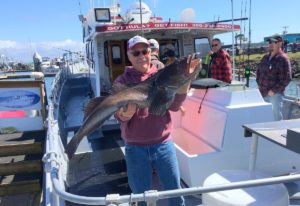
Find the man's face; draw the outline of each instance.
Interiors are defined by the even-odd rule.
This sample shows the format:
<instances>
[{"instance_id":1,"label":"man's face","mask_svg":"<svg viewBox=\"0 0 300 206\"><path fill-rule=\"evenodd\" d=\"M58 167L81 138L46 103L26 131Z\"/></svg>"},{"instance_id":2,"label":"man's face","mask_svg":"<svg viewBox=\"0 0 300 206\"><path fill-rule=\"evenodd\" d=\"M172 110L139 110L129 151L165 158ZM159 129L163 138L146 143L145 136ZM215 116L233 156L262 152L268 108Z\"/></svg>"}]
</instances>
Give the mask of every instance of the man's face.
<instances>
[{"instance_id":1,"label":"man's face","mask_svg":"<svg viewBox=\"0 0 300 206\"><path fill-rule=\"evenodd\" d=\"M139 43L132 47L127 53L129 59L132 64L133 67L138 71L142 73L146 73L150 68L151 56L151 50L149 47L142 43Z\"/></svg>"},{"instance_id":2,"label":"man's face","mask_svg":"<svg viewBox=\"0 0 300 206\"><path fill-rule=\"evenodd\" d=\"M211 47L213 52L215 53L219 51L221 47L221 43L218 41L212 41Z\"/></svg>"},{"instance_id":3,"label":"man's face","mask_svg":"<svg viewBox=\"0 0 300 206\"><path fill-rule=\"evenodd\" d=\"M269 41L269 51L272 52L278 52L280 49L282 45L282 42L280 41Z\"/></svg>"}]
</instances>

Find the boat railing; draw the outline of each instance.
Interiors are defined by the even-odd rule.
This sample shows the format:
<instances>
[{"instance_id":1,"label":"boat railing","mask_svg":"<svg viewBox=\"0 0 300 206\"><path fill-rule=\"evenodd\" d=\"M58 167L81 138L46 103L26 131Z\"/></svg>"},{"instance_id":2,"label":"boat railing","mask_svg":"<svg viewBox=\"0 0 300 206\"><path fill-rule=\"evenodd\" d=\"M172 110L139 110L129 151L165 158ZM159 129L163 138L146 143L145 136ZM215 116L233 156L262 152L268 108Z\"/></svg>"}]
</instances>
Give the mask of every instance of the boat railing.
<instances>
[{"instance_id":1,"label":"boat railing","mask_svg":"<svg viewBox=\"0 0 300 206\"><path fill-rule=\"evenodd\" d=\"M57 158L57 154L52 152L48 161L49 167L53 167L48 173L50 174L52 183L53 191L54 192L57 200L61 199L66 200L70 202L81 204L92 205L103 205L116 206L125 203L130 203L144 201L151 205L155 206L157 201L161 199L166 199L175 197L193 195L220 191L236 189L267 185L276 184L287 182L296 181L300 180L300 174L296 174L277 177L273 177L253 180L243 181L214 186L196 187L180 189L172 190L160 191L152 190L139 194L122 195L116 194L109 194L104 197L89 197L76 195L66 192L62 184L61 176L59 170L59 164ZM52 205L58 205L57 203Z\"/></svg>"},{"instance_id":2,"label":"boat railing","mask_svg":"<svg viewBox=\"0 0 300 206\"><path fill-rule=\"evenodd\" d=\"M51 88L52 93L50 97L53 101L54 102L58 102L59 100L58 98L60 94L62 86L66 81L69 77L70 78L77 76L75 75L88 76L89 71L89 67L85 59L81 58L79 59L73 60L75 59L66 60L64 64L55 77L52 83Z\"/></svg>"},{"instance_id":3,"label":"boat railing","mask_svg":"<svg viewBox=\"0 0 300 206\"><path fill-rule=\"evenodd\" d=\"M91 197L76 195L67 192L65 186L65 179L67 170L66 166L68 162L67 156L63 153L64 149L59 137L58 121L54 120L53 112L54 106L50 103L49 109L48 130L46 149L46 153L43 158L47 181L45 181L52 184L46 185L46 198L45 196L46 205L50 205L51 200L51 206L65 205L61 202L67 201L79 204L92 205L103 205L116 206L125 203L130 203L144 201L150 205L155 206L157 201L161 199L165 199L182 196L186 196L220 191L244 188L276 184L300 180L300 174L297 173L288 175L251 180L230 183L219 185L185 188L181 189L160 191L152 190L139 194L120 195L118 194L109 194L104 197Z\"/></svg>"}]
</instances>

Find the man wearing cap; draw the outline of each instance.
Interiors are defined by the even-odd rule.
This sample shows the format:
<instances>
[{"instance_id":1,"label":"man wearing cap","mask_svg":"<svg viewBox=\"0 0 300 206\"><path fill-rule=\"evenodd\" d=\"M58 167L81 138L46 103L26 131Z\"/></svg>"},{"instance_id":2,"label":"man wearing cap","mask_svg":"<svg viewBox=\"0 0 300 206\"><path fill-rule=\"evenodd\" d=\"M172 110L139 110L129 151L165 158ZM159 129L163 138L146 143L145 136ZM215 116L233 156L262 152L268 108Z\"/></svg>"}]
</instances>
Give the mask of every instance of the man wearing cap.
<instances>
[{"instance_id":1,"label":"man wearing cap","mask_svg":"<svg viewBox=\"0 0 300 206\"><path fill-rule=\"evenodd\" d=\"M151 63L156 66L158 70L159 70L165 67L165 65L160 61L158 56L159 54L159 43L154 39L149 39L148 41L150 45L151 51Z\"/></svg>"},{"instance_id":2,"label":"man wearing cap","mask_svg":"<svg viewBox=\"0 0 300 206\"><path fill-rule=\"evenodd\" d=\"M273 112L274 120L278 121L283 119L282 112L282 100L284 93L285 88L291 80L291 65L288 56L282 51L283 41L282 37L279 35L274 35L268 39L269 47L269 53L264 56L258 66L256 74L256 80L259 89L265 101L272 103L272 108Z\"/></svg>"},{"instance_id":3,"label":"man wearing cap","mask_svg":"<svg viewBox=\"0 0 300 206\"><path fill-rule=\"evenodd\" d=\"M210 59L208 74L208 78L209 77L223 81L229 83L231 83L232 79L232 67L231 60L230 56L227 51L223 49L221 44L221 40L217 38L213 38L215 39L212 39L211 47L211 51L209 51Z\"/></svg>"},{"instance_id":4,"label":"man wearing cap","mask_svg":"<svg viewBox=\"0 0 300 206\"><path fill-rule=\"evenodd\" d=\"M152 174L152 166L154 166L161 183L166 190L177 189L181 188L180 183L180 177L174 144L170 135L172 127L172 122L169 110L174 111L178 111L185 98L189 89L190 81L187 84L182 86L176 95L172 104L164 115L155 115L148 113L148 108L139 109L134 103L129 103L126 109L121 108L114 114L120 123L121 135L125 142L125 156L127 168L127 172L129 185L133 193L142 193L150 189ZM140 36L135 36L128 40L127 50L127 54L132 66L126 67L125 72L115 80L116 83L127 84L136 83L144 81L150 77L158 71L156 67L151 64L151 51L149 42L144 38ZM169 206L180 206L184 205L184 201L183 197L169 198ZM146 206L145 202L141 202L138 206ZM194 65L189 69L194 70L197 65Z\"/></svg>"}]
</instances>

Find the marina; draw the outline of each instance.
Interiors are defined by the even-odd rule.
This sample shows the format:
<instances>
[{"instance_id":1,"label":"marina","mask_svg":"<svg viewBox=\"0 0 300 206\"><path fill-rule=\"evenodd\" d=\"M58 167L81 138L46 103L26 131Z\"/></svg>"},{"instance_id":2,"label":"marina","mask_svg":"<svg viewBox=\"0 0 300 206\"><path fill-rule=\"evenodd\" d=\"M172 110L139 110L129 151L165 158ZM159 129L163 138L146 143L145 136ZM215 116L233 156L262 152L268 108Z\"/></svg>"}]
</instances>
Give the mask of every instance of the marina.
<instances>
[{"instance_id":1,"label":"marina","mask_svg":"<svg viewBox=\"0 0 300 206\"><path fill-rule=\"evenodd\" d=\"M166 51L170 49L179 57L194 53L202 60L211 48L210 42L216 35L241 31L241 27L237 22L194 22L166 20L153 14L148 5L142 1L135 1L122 16L120 4L114 2L108 6L96 7L92 4L87 14L79 16L86 54L69 51L52 72L50 62L35 55L35 72L13 73L1 73L0 78L0 170L1 179L0 192L1 205L60 206L104 205L113 206L137 206L139 202L145 202L149 206L166 206L170 198L184 196L186 206L211 206L256 205L293 206L300 205L300 154L300 129L299 80L295 79L288 85L283 102L284 120L274 121L272 114L272 105L264 101L258 89L254 78L250 78L250 88L246 84L247 79L234 80L228 85L212 85L204 87L201 78L194 80L182 106L184 110L171 113L173 128L169 136L173 139L179 166L182 189L166 190L160 183L157 171L153 170L151 190L135 195L129 187L125 156L125 143L122 137L118 120L112 115L97 129L90 134L85 136L79 144L73 157L66 155L66 148L68 144L85 123L86 106L96 98L107 98L112 96L113 83L129 64L127 42L132 36L141 35L148 39L154 38L159 42L161 59L163 59Z\"/></svg>"}]
</instances>

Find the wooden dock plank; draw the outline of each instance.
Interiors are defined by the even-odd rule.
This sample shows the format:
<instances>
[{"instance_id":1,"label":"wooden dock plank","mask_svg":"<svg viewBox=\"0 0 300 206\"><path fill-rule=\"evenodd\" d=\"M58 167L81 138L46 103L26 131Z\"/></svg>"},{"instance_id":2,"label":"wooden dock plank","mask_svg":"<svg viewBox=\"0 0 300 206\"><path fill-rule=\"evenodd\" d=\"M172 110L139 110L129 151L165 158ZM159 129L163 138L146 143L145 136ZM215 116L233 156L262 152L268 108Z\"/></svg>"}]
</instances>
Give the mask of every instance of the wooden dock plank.
<instances>
[{"instance_id":1,"label":"wooden dock plank","mask_svg":"<svg viewBox=\"0 0 300 206\"><path fill-rule=\"evenodd\" d=\"M17 143L6 145L0 145L0 157L8 156L12 156L28 154L36 154L43 153L43 146L41 142L37 142L33 143L23 143L17 144Z\"/></svg>"},{"instance_id":2,"label":"wooden dock plank","mask_svg":"<svg viewBox=\"0 0 300 206\"><path fill-rule=\"evenodd\" d=\"M42 192L40 191L36 192L34 192L22 194L20 194L9 196L5 196L1 197L1 206L41 206L42 198Z\"/></svg>"},{"instance_id":3,"label":"wooden dock plank","mask_svg":"<svg viewBox=\"0 0 300 206\"><path fill-rule=\"evenodd\" d=\"M0 164L0 175L6 175L24 173L37 172L41 172L42 170L42 161L40 160L32 160L28 161L25 161L9 163Z\"/></svg>"},{"instance_id":4,"label":"wooden dock plank","mask_svg":"<svg viewBox=\"0 0 300 206\"><path fill-rule=\"evenodd\" d=\"M46 135L46 130L41 130L39 131L21 132L9 134L0 134L0 192L1 206L8 206L12 205L17 206L21 205L36 206L40 205L41 201L42 191L41 187L43 175L42 158L44 150L44 142Z\"/></svg>"},{"instance_id":5,"label":"wooden dock plank","mask_svg":"<svg viewBox=\"0 0 300 206\"><path fill-rule=\"evenodd\" d=\"M0 196L3 196L12 195L25 193L36 192L40 191L41 189L40 181L38 180L31 180L29 181L25 181L13 183L7 184L1 184L0 187Z\"/></svg>"},{"instance_id":6,"label":"wooden dock plank","mask_svg":"<svg viewBox=\"0 0 300 206\"><path fill-rule=\"evenodd\" d=\"M6 144L9 142L15 142L13 141L20 142L30 142L43 141L46 135L46 132L43 130L39 130L37 131L21 132L9 134L0 134L0 145Z\"/></svg>"}]
</instances>

